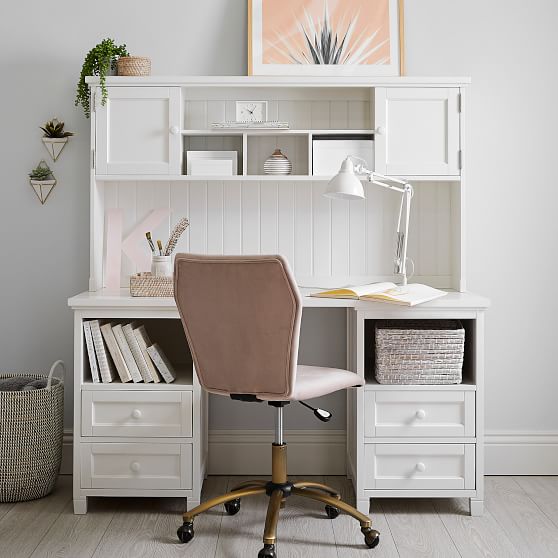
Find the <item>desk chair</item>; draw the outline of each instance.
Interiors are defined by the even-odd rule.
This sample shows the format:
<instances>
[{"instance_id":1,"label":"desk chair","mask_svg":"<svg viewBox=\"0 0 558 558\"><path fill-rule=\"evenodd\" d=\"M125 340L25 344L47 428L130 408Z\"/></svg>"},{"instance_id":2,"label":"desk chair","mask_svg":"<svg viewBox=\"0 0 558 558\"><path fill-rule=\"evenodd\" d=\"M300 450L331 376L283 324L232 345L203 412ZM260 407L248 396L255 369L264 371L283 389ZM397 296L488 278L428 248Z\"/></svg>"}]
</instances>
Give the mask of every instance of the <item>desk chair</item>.
<instances>
[{"instance_id":1,"label":"desk chair","mask_svg":"<svg viewBox=\"0 0 558 558\"><path fill-rule=\"evenodd\" d=\"M367 546L373 549L379 542L379 533L371 527L371 519L343 501L333 488L314 482L289 482L287 474L286 445L283 439L283 408L292 401L318 397L346 388L363 386L363 381L357 374L344 370L311 366L297 365L299 336L302 308L301 297L286 260L280 256L218 256L179 254L175 258L174 277L174 294L200 383L208 392L229 396L233 399L249 402L266 402L275 409L275 439L272 446L272 480L255 480L242 483L228 493L211 499L183 514L183 524L178 530L179 539L186 543L194 537L194 517L222 503L227 513L232 516L239 511L241 498L264 493L270 498L265 521L262 550L258 554L259 558L275 558L276 526L280 509L291 494L322 502L328 517L334 520L340 509L358 520Z\"/></svg>"}]
</instances>

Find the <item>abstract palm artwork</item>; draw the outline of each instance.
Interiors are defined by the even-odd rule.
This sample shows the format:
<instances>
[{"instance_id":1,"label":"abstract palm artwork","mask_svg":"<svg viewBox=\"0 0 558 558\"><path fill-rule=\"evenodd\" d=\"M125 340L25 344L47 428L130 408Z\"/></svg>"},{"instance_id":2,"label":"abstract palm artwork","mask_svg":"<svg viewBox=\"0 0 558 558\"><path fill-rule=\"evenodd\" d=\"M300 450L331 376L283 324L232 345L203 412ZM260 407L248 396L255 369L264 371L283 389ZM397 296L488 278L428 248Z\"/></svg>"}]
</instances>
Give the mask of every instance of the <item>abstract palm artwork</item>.
<instances>
[{"instance_id":1,"label":"abstract palm artwork","mask_svg":"<svg viewBox=\"0 0 558 558\"><path fill-rule=\"evenodd\" d=\"M253 74L282 75L398 75L400 42L399 32L400 0L250 0L250 63Z\"/></svg>"}]
</instances>

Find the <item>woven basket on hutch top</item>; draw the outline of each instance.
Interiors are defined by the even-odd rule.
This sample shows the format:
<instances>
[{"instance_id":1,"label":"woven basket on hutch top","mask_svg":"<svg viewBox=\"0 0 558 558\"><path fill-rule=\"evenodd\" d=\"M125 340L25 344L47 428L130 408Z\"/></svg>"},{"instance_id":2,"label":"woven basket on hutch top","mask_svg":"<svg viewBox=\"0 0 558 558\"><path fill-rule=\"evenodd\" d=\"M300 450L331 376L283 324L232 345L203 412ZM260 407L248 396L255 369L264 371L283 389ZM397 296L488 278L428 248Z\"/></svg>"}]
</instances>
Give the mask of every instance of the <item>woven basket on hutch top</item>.
<instances>
[{"instance_id":1,"label":"woven basket on hutch top","mask_svg":"<svg viewBox=\"0 0 558 558\"><path fill-rule=\"evenodd\" d=\"M45 388L23 391L0 391L0 502L16 502L40 498L50 493L54 487L59 472L62 456L64 392L63 379L53 378L53 373L58 365L64 370L64 362L58 361L52 365ZM0 379L23 376L32 380L44 379L45 375L31 374L0 373Z\"/></svg>"},{"instance_id":2,"label":"woven basket on hutch top","mask_svg":"<svg viewBox=\"0 0 558 558\"><path fill-rule=\"evenodd\" d=\"M173 277L161 276L155 276L147 272L145 273L141 273L130 276L130 292L132 297L173 297Z\"/></svg>"},{"instance_id":3,"label":"woven basket on hutch top","mask_svg":"<svg viewBox=\"0 0 558 558\"><path fill-rule=\"evenodd\" d=\"M382 384L461 384L464 353L465 330L459 320L383 320L376 323L375 334L375 372L377 381Z\"/></svg>"},{"instance_id":4,"label":"woven basket on hutch top","mask_svg":"<svg viewBox=\"0 0 558 558\"><path fill-rule=\"evenodd\" d=\"M117 72L118 76L149 76L151 73L151 61L148 57L128 56L126 57L120 57L117 61Z\"/></svg>"}]
</instances>

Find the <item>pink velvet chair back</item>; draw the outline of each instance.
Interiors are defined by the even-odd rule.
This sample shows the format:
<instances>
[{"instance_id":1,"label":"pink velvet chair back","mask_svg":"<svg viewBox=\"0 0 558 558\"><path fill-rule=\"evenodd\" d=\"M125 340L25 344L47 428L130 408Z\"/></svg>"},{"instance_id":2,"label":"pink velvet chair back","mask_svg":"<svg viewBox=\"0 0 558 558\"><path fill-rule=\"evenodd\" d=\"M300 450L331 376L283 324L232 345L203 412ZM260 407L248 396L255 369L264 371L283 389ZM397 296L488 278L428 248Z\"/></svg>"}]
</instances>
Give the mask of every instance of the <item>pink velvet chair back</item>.
<instances>
[{"instance_id":1,"label":"pink velvet chair back","mask_svg":"<svg viewBox=\"0 0 558 558\"><path fill-rule=\"evenodd\" d=\"M177 254L174 268L174 295L200 382L207 391L222 394L247 394L268 397L290 397L295 383L302 304L299 292L286 260L280 256L221 256Z\"/></svg>"}]
</instances>

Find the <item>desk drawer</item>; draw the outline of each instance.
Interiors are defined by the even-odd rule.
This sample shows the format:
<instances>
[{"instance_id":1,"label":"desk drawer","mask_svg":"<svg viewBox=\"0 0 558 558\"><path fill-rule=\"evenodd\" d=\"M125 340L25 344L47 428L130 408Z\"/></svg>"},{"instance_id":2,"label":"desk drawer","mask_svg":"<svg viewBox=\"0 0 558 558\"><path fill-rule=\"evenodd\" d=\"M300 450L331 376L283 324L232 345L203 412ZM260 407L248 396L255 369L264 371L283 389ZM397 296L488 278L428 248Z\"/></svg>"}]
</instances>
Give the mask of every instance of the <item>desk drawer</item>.
<instances>
[{"instance_id":1,"label":"desk drawer","mask_svg":"<svg viewBox=\"0 0 558 558\"><path fill-rule=\"evenodd\" d=\"M438 490L475 489L475 444L365 444L366 489L411 489L421 490L425 489Z\"/></svg>"},{"instance_id":2,"label":"desk drawer","mask_svg":"<svg viewBox=\"0 0 558 558\"><path fill-rule=\"evenodd\" d=\"M192 485L192 444L182 444L104 443L81 443L81 488L149 489L190 489Z\"/></svg>"},{"instance_id":3,"label":"desk drawer","mask_svg":"<svg viewBox=\"0 0 558 558\"><path fill-rule=\"evenodd\" d=\"M129 437L192 437L192 391L127 391L123 390L99 391L82 391L82 436Z\"/></svg>"},{"instance_id":4,"label":"desk drawer","mask_svg":"<svg viewBox=\"0 0 558 558\"><path fill-rule=\"evenodd\" d=\"M365 437L475 437L475 391L393 391L366 391L365 396Z\"/></svg>"}]
</instances>

